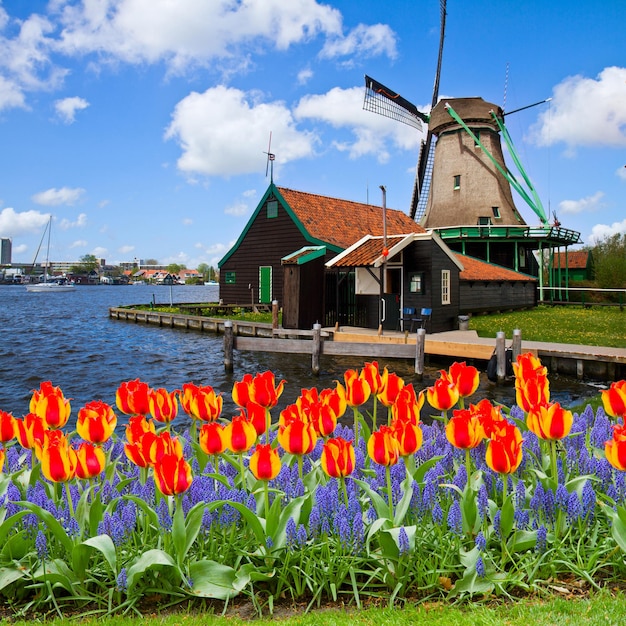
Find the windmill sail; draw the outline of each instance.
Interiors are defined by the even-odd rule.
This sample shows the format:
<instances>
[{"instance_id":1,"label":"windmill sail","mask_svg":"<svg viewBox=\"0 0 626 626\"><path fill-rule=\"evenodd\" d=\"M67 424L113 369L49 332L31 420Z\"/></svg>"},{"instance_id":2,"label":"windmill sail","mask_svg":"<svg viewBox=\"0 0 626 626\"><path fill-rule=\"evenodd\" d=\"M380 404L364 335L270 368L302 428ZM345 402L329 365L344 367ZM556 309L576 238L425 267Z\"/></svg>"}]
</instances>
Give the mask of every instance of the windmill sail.
<instances>
[{"instance_id":1,"label":"windmill sail","mask_svg":"<svg viewBox=\"0 0 626 626\"><path fill-rule=\"evenodd\" d=\"M410 217L414 219L419 223L425 215L430 186L432 175L434 160L436 137L429 132L426 140L422 141L421 144L410 209Z\"/></svg>"},{"instance_id":2,"label":"windmill sail","mask_svg":"<svg viewBox=\"0 0 626 626\"><path fill-rule=\"evenodd\" d=\"M422 131L422 121L428 122L428 117L417 109L414 105L392 90L386 87L366 74L365 79L366 88L363 109L372 112L379 114L394 120L399 121Z\"/></svg>"}]
</instances>

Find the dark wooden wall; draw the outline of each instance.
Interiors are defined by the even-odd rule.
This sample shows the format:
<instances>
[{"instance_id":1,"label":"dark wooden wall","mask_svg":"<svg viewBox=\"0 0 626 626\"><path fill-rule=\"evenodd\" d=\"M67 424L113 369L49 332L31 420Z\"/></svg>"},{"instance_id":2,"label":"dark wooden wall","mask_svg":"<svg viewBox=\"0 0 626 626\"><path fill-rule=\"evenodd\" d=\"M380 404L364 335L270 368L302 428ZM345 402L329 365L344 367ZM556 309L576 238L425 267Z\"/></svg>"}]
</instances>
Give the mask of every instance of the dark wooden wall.
<instances>
[{"instance_id":1,"label":"dark wooden wall","mask_svg":"<svg viewBox=\"0 0 626 626\"><path fill-rule=\"evenodd\" d=\"M531 308L537 305L536 281L461 281L460 285L461 303L461 314L492 312L518 309Z\"/></svg>"}]
</instances>

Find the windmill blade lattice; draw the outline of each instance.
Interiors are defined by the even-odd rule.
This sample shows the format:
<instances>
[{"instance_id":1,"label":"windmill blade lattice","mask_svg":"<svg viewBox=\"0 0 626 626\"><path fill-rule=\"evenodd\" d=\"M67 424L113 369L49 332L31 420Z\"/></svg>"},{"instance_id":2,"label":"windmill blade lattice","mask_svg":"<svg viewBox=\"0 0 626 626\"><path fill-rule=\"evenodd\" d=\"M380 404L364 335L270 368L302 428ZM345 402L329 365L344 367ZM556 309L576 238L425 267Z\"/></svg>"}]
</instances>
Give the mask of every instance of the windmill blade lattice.
<instances>
[{"instance_id":1,"label":"windmill blade lattice","mask_svg":"<svg viewBox=\"0 0 626 626\"><path fill-rule=\"evenodd\" d=\"M376 113L397 121L404 123L418 130L422 130L422 121L428 122L428 117L417 109L414 105L401 96L372 78L366 75L365 78L365 94L363 108L365 110Z\"/></svg>"}]
</instances>

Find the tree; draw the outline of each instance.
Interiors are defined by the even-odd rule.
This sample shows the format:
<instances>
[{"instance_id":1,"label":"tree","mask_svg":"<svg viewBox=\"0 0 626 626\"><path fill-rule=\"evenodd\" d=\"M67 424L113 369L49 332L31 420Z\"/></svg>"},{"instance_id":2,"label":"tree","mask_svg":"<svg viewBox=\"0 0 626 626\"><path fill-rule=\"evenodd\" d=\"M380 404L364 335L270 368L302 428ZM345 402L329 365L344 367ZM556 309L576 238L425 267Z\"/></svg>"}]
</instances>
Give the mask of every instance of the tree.
<instances>
[{"instance_id":1,"label":"tree","mask_svg":"<svg viewBox=\"0 0 626 626\"><path fill-rule=\"evenodd\" d=\"M153 266L160 265L160 263L158 261L158 260L151 258L148 259L147 258L143 264L145 266Z\"/></svg>"},{"instance_id":2,"label":"tree","mask_svg":"<svg viewBox=\"0 0 626 626\"><path fill-rule=\"evenodd\" d=\"M72 266L71 271L74 274L88 274L93 271L94 271L99 267L99 263L95 255L91 254L87 254L80 257L79 262L77 265Z\"/></svg>"},{"instance_id":3,"label":"tree","mask_svg":"<svg viewBox=\"0 0 626 626\"><path fill-rule=\"evenodd\" d=\"M599 242L591 249L594 266L595 278L597 284L599 288L626 288L626 233L621 234L617 233L604 239Z\"/></svg>"},{"instance_id":4,"label":"tree","mask_svg":"<svg viewBox=\"0 0 626 626\"><path fill-rule=\"evenodd\" d=\"M184 264L180 264L172 263L167 266L167 272L173 275L177 275L181 270L186 269L186 265Z\"/></svg>"},{"instance_id":5,"label":"tree","mask_svg":"<svg viewBox=\"0 0 626 626\"><path fill-rule=\"evenodd\" d=\"M204 263L200 263L197 267L197 270L203 279L207 280L209 273L209 268L208 264Z\"/></svg>"}]
</instances>

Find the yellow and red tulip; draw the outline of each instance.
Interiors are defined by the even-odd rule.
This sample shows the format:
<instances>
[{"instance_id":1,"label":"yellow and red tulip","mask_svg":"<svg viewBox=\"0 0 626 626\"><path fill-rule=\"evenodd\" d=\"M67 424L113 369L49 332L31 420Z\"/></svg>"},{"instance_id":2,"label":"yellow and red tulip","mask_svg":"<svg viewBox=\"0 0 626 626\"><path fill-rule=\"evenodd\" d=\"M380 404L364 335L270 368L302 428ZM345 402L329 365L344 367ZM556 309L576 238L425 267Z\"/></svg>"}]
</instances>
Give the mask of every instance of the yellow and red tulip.
<instances>
[{"instance_id":1,"label":"yellow and red tulip","mask_svg":"<svg viewBox=\"0 0 626 626\"><path fill-rule=\"evenodd\" d=\"M471 449L477 447L484 438L485 434L481 423L477 416L467 409L455 410L453 416L446 426L446 437L453 446L460 449Z\"/></svg>"},{"instance_id":2,"label":"yellow and red tulip","mask_svg":"<svg viewBox=\"0 0 626 626\"><path fill-rule=\"evenodd\" d=\"M337 418L340 419L345 413L347 409L347 404L345 392L345 388L340 384L338 382L334 389L325 389L321 391L319 396L322 404L329 407Z\"/></svg>"},{"instance_id":3,"label":"yellow and red tulip","mask_svg":"<svg viewBox=\"0 0 626 626\"><path fill-rule=\"evenodd\" d=\"M4 449L2 448L0 448L0 471L1 473L4 465L5 459L6 454Z\"/></svg>"},{"instance_id":4,"label":"yellow and red tulip","mask_svg":"<svg viewBox=\"0 0 626 626\"><path fill-rule=\"evenodd\" d=\"M366 403L369 399L371 395L371 389L369 384L365 378L361 378L356 370L351 369L344 372L345 392L345 396L347 405L356 408Z\"/></svg>"},{"instance_id":5,"label":"yellow and red tulip","mask_svg":"<svg viewBox=\"0 0 626 626\"><path fill-rule=\"evenodd\" d=\"M398 451L400 456L405 457L409 456L415 453L421 448L423 441L423 434L419 424L419 420L416 421L409 417L400 417L393 420L391 426L393 431L393 435L398 444Z\"/></svg>"},{"instance_id":6,"label":"yellow and red tulip","mask_svg":"<svg viewBox=\"0 0 626 626\"><path fill-rule=\"evenodd\" d=\"M383 388L383 377L379 371L379 366L377 360L372 362L366 362L360 373L360 377L366 380L370 387L372 395L377 395Z\"/></svg>"},{"instance_id":7,"label":"yellow and red tulip","mask_svg":"<svg viewBox=\"0 0 626 626\"><path fill-rule=\"evenodd\" d=\"M155 485L162 494L166 496L177 495L183 493L188 490L192 483L193 478L190 464L183 457L176 454L169 453L161 456L154 466Z\"/></svg>"},{"instance_id":8,"label":"yellow and red tulip","mask_svg":"<svg viewBox=\"0 0 626 626\"><path fill-rule=\"evenodd\" d=\"M568 435L573 424L573 416L571 411L562 408L559 403L552 403L548 404L542 404L532 407L528 413L526 422L529 429L531 431L540 438L546 440L558 440Z\"/></svg>"},{"instance_id":9,"label":"yellow and red tulip","mask_svg":"<svg viewBox=\"0 0 626 626\"><path fill-rule=\"evenodd\" d=\"M253 376L247 372L241 381L236 381L233 386L232 395L233 402L238 406L244 409L251 400L250 389L253 382Z\"/></svg>"},{"instance_id":10,"label":"yellow and red tulip","mask_svg":"<svg viewBox=\"0 0 626 626\"><path fill-rule=\"evenodd\" d=\"M279 426L277 437L280 445L287 452L294 455L298 455L309 454L314 448L317 441L317 435L313 423L306 419L299 419L291 417L285 420L283 424Z\"/></svg>"},{"instance_id":11,"label":"yellow and red tulip","mask_svg":"<svg viewBox=\"0 0 626 626\"><path fill-rule=\"evenodd\" d=\"M129 381L122 382L116 392L116 405L121 412L127 415L132 415L136 414L147 415L149 412L149 400L150 388L148 384L137 379Z\"/></svg>"},{"instance_id":12,"label":"yellow and red tulip","mask_svg":"<svg viewBox=\"0 0 626 626\"><path fill-rule=\"evenodd\" d=\"M498 430L490 440L487 447L485 459L487 465L494 471L498 473L507 474L515 472L521 463L523 457L522 448L523 441L521 432L518 427L505 420L499 424Z\"/></svg>"},{"instance_id":13,"label":"yellow and red tulip","mask_svg":"<svg viewBox=\"0 0 626 626\"><path fill-rule=\"evenodd\" d=\"M33 413L28 413L21 420L16 418L15 423L17 440L23 448L30 449L35 449L37 443L43 444L44 432L49 429L43 418Z\"/></svg>"},{"instance_id":14,"label":"yellow and red tulip","mask_svg":"<svg viewBox=\"0 0 626 626\"><path fill-rule=\"evenodd\" d=\"M11 413L0 411L0 442L3 443L10 441L16 437L16 428L17 430L16 420Z\"/></svg>"},{"instance_id":15,"label":"yellow and red tulip","mask_svg":"<svg viewBox=\"0 0 626 626\"><path fill-rule=\"evenodd\" d=\"M220 394L216 394L214 390L211 386L198 386L192 383L185 383L182 388L181 403L185 412L194 419L210 422L217 420L221 414L223 406L223 398Z\"/></svg>"},{"instance_id":16,"label":"yellow and red tulip","mask_svg":"<svg viewBox=\"0 0 626 626\"><path fill-rule=\"evenodd\" d=\"M396 464L399 458L399 446L391 427L383 425L376 431L372 433L368 441L367 446L368 455L372 461L383 466L390 466Z\"/></svg>"},{"instance_id":17,"label":"yellow and red tulip","mask_svg":"<svg viewBox=\"0 0 626 626\"><path fill-rule=\"evenodd\" d=\"M339 437L328 439L323 446L321 458L321 465L323 470L329 477L336 478L341 478L347 476L353 472L355 468L355 451L352 442Z\"/></svg>"},{"instance_id":18,"label":"yellow and red tulip","mask_svg":"<svg viewBox=\"0 0 626 626\"><path fill-rule=\"evenodd\" d=\"M604 409L607 414L612 417L620 417L625 420L626 416L626 380L623 380L611 383L609 389L601 391L601 395Z\"/></svg>"},{"instance_id":19,"label":"yellow and red tulip","mask_svg":"<svg viewBox=\"0 0 626 626\"><path fill-rule=\"evenodd\" d=\"M99 447L87 442L82 442L76 451L76 476L81 479L90 479L100 474L104 469L106 461L104 451Z\"/></svg>"},{"instance_id":20,"label":"yellow and red tulip","mask_svg":"<svg viewBox=\"0 0 626 626\"><path fill-rule=\"evenodd\" d=\"M148 433L142 437L142 444L147 451L150 464L155 465L163 456L172 455L182 457L183 453L182 445L177 437L172 437L168 430L155 435Z\"/></svg>"},{"instance_id":21,"label":"yellow and red tulip","mask_svg":"<svg viewBox=\"0 0 626 626\"><path fill-rule=\"evenodd\" d=\"M386 367L385 367L381 376L381 385L380 389L376 395L377 399L385 406L388 407L392 406L405 384L404 380L395 373L390 373Z\"/></svg>"},{"instance_id":22,"label":"yellow and red tulip","mask_svg":"<svg viewBox=\"0 0 626 626\"><path fill-rule=\"evenodd\" d=\"M455 385L461 398L469 397L475 393L478 388L480 381L478 369L473 366L469 366L464 362L455 362L450 367L448 371L449 378Z\"/></svg>"},{"instance_id":23,"label":"yellow and red tulip","mask_svg":"<svg viewBox=\"0 0 626 626\"><path fill-rule=\"evenodd\" d=\"M76 428L78 435L87 441L95 444L99 444L103 443L109 439L113 433L117 424L117 418L111 406L101 401L93 401L88 403L78 411Z\"/></svg>"},{"instance_id":24,"label":"yellow and red tulip","mask_svg":"<svg viewBox=\"0 0 626 626\"><path fill-rule=\"evenodd\" d=\"M223 453L226 449L225 428L220 422L211 422L202 425L199 434L199 445L204 452L209 455L218 455Z\"/></svg>"},{"instance_id":25,"label":"yellow and red tulip","mask_svg":"<svg viewBox=\"0 0 626 626\"><path fill-rule=\"evenodd\" d=\"M165 388L151 389L148 397L149 405L149 413L157 422L164 423L170 423L177 417L178 411L178 403L177 396L179 392L177 389L169 393Z\"/></svg>"},{"instance_id":26,"label":"yellow and red tulip","mask_svg":"<svg viewBox=\"0 0 626 626\"><path fill-rule=\"evenodd\" d=\"M66 424L69 418L71 411L71 406L69 400L65 398L60 388L52 385L50 381L41 382L39 390L33 390L33 394L30 401L30 412L39 415L45 422L49 428L63 428Z\"/></svg>"},{"instance_id":27,"label":"yellow and red tulip","mask_svg":"<svg viewBox=\"0 0 626 626\"><path fill-rule=\"evenodd\" d=\"M442 371L442 376L435 381L434 385L426 389L426 396L429 403L433 408L442 411L447 411L456 405L459 399L459 394L458 390L453 382L449 380L446 373Z\"/></svg>"},{"instance_id":28,"label":"yellow and red tulip","mask_svg":"<svg viewBox=\"0 0 626 626\"><path fill-rule=\"evenodd\" d=\"M249 400L268 409L273 408L277 403L284 389L285 381L281 380L276 386L274 373L270 371L256 374L249 387Z\"/></svg>"},{"instance_id":29,"label":"yellow and red tulip","mask_svg":"<svg viewBox=\"0 0 626 626\"><path fill-rule=\"evenodd\" d=\"M524 412L528 412L532 407L541 404L545 404L549 402L549 381L547 375L547 368L541 365L540 360L530 353L518 355L517 362L513 366L515 377L516 400L517 404Z\"/></svg>"},{"instance_id":30,"label":"yellow and red tulip","mask_svg":"<svg viewBox=\"0 0 626 626\"><path fill-rule=\"evenodd\" d=\"M129 444L137 443L142 438L145 433L149 432L156 435L156 430L153 421L148 421L144 415L135 415L130 417L125 430L126 438Z\"/></svg>"},{"instance_id":31,"label":"yellow and red tulip","mask_svg":"<svg viewBox=\"0 0 626 626\"><path fill-rule=\"evenodd\" d=\"M421 410L424 403L424 393L422 390L417 396L412 383L403 387L400 391L395 401L391 407L392 420L403 419L408 419L419 424Z\"/></svg>"},{"instance_id":32,"label":"yellow and red tulip","mask_svg":"<svg viewBox=\"0 0 626 626\"><path fill-rule=\"evenodd\" d=\"M281 467L281 460L277 449L272 448L270 444L257 444L254 451L251 456L249 462L249 469L257 480L269 481L274 479L279 474Z\"/></svg>"},{"instance_id":33,"label":"yellow and red tulip","mask_svg":"<svg viewBox=\"0 0 626 626\"><path fill-rule=\"evenodd\" d=\"M469 410L471 414L477 417L482 425L485 437L490 438L495 431L497 433L499 425L506 421L499 407L494 406L491 401L485 398L477 403L476 405L470 404Z\"/></svg>"},{"instance_id":34,"label":"yellow and red tulip","mask_svg":"<svg viewBox=\"0 0 626 626\"><path fill-rule=\"evenodd\" d=\"M615 468L621 471L626 471L626 427L623 425L615 425L613 428L613 438L605 443L605 456L609 463Z\"/></svg>"},{"instance_id":35,"label":"yellow and red tulip","mask_svg":"<svg viewBox=\"0 0 626 626\"><path fill-rule=\"evenodd\" d=\"M224 437L227 447L235 453L242 453L248 451L254 444L257 438L257 430L241 409L241 414L233 417L231 421L225 428Z\"/></svg>"},{"instance_id":36,"label":"yellow and red tulip","mask_svg":"<svg viewBox=\"0 0 626 626\"><path fill-rule=\"evenodd\" d=\"M74 478L76 472L77 458L76 452L69 444L68 440L62 432L57 430L55 431L47 430L44 436L43 445L37 445L37 454L41 467L41 471L45 478L54 482L65 482Z\"/></svg>"},{"instance_id":37,"label":"yellow and red tulip","mask_svg":"<svg viewBox=\"0 0 626 626\"><path fill-rule=\"evenodd\" d=\"M144 435L139 437L132 443L124 443L124 450L127 458L136 465L141 468L145 468L150 466L150 445L156 435L150 432L151 433L144 433Z\"/></svg>"}]
</instances>

